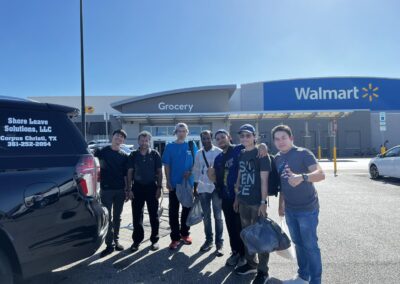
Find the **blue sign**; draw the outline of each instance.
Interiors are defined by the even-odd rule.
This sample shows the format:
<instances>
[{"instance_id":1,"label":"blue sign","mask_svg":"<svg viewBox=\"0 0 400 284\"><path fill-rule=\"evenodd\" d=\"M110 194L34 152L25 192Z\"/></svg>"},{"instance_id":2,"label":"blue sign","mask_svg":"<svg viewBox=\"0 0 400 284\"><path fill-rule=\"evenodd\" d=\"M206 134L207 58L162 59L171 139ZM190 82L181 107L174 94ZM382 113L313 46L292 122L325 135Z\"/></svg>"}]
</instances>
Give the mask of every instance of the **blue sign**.
<instances>
[{"instance_id":1,"label":"blue sign","mask_svg":"<svg viewBox=\"0 0 400 284\"><path fill-rule=\"evenodd\" d=\"M347 78L321 78L309 79L289 80L266 82L264 84L264 110L267 111L318 111L341 110L366 110L377 111L400 110L400 79L366 78L349 77Z\"/></svg>"}]
</instances>

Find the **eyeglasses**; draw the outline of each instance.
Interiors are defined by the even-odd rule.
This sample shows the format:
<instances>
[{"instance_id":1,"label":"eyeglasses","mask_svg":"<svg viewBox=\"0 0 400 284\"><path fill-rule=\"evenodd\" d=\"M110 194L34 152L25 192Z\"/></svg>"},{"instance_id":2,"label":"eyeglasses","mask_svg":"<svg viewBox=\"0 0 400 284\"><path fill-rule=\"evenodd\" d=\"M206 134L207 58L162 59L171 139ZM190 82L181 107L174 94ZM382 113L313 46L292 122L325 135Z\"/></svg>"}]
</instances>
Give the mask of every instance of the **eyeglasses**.
<instances>
[{"instance_id":1,"label":"eyeglasses","mask_svg":"<svg viewBox=\"0 0 400 284\"><path fill-rule=\"evenodd\" d=\"M240 138L248 138L248 139L253 137L253 134L249 133L242 133L241 135L240 133Z\"/></svg>"}]
</instances>

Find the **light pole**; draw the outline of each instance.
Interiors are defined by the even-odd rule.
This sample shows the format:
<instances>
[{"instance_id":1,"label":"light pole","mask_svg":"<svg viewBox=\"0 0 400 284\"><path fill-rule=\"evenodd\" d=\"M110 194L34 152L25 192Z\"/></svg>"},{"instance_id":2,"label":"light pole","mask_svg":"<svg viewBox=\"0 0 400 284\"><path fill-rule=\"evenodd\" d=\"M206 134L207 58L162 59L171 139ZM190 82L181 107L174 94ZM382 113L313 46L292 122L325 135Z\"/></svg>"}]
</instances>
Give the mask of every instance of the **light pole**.
<instances>
[{"instance_id":1,"label":"light pole","mask_svg":"<svg viewBox=\"0 0 400 284\"><path fill-rule=\"evenodd\" d=\"M84 58L83 37L83 0L80 0L80 42L81 62L81 128L82 134L86 141L86 118L85 99L85 94L84 73Z\"/></svg>"}]
</instances>

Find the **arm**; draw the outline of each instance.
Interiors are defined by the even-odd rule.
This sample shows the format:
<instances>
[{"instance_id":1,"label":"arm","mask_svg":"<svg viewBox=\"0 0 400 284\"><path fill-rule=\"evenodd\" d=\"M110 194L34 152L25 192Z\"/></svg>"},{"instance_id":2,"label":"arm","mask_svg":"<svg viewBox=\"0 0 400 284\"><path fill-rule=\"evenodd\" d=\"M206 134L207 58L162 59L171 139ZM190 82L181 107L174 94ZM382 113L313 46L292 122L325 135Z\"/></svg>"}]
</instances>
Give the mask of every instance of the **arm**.
<instances>
[{"instance_id":1,"label":"arm","mask_svg":"<svg viewBox=\"0 0 400 284\"><path fill-rule=\"evenodd\" d=\"M157 171L157 187L156 198L159 199L164 192L163 191L162 183L163 179L162 168L158 168Z\"/></svg>"},{"instance_id":2,"label":"arm","mask_svg":"<svg viewBox=\"0 0 400 284\"><path fill-rule=\"evenodd\" d=\"M171 191L173 190L170 180L170 169L169 165L164 164L165 173L167 184L167 188L170 192Z\"/></svg>"},{"instance_id":3,"label":"arm","mask_svg":"<svg viewBox=\"0 0 400 284\"><path fill-rule=\"evenodd\" d=\"M196 196L197 192L197 189L200 176L200 166L201 168L199 157L200 155L197 153L195 157L195 160L193 168L194 182L194 193Z\"/></svg>"},{"instance_id":4,"label":"arm","mask_svg":"<svg viewBox=\"0 0 400 284\"><path fill-rule=\"evenodd\" d=\"M295 187L304 182L303 174L305 174L308 178L308 182L314 183L315 182L319 182L325 179L325 174L324 172L318 163L308 167L308 169L310 173L307 174L303 173L297 174L293 173L290 169L286 169L289 176L288 180L289 184L293 187Z\"/></svg>"},{"instance_id":5,"label":"arm","mask_svg":"<svg viewBox=\"0 0 400 284\"><path fill-rule=\"evenodd\" d=\"M237 180L235 184L234 191L235 189L235 200L233 206L234 211L237 212L239 211L239 208L237 195L239 194L240 184L240 171L238 168L238 175Z\"/></svg>"},{"instance_id":6,"label":"arm","mask_svg":"<svg viewBox=\"0 0 400 284\"><path fill-rule=\"evenodd\" d=\"M280 192L279 195L279 205L278 212L279 216L283 217L285 214L285 209L284 196L282 192Z\"/></svg>"},{"instance_id":7,"label":"arm","mask_svg":"<svg viewBox=\"0 0 400 284\"><path fill-rule=\"evenodd\" d=\"M132 190L133 171L133 168L129 168L127 174L126 178L125 176L126 182L126 190L125 188L126 193L126 197L125 201L127 201L134 198Z\"/></svg>"},{"instance_id":8,"label":"arm","mask_svg":"<svg viewBox=\"0 0 400 284\"><path fill-rule=\"evenodd\" d=\"M269 172L267 171L262 171L260 172L261 180L261 194L262 198L261 202L265 202L268 196L268 182ZM258 215L261 216L267 216L267 204L265 203L261 203L259 209Z\"/></svg>"},{"instance_id":9,"label":"arm","mask_svg":"<svg viewBox=\"0 0 400 284\"><path fill-rule=\"evenodd\" d=\"M258 153L257 157L262 158L266 157L268 154L268 146L264 143L262 143L257 146L258 152Z\"/></svg>"}]
</instances>

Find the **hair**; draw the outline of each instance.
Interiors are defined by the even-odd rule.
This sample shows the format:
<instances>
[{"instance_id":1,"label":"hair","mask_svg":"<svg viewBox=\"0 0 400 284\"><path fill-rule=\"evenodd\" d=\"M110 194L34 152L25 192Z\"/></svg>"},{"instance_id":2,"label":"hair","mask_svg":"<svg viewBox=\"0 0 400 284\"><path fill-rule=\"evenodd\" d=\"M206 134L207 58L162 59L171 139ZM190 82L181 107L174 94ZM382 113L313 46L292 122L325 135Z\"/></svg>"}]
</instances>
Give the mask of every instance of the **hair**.
<instances>
[{"instance_id":1,"label":"hair","mask_svg":"<svg viewBox=\"0 0 400 284\"><path fill-rule=\"evenodd\" d=\"M189 129L187 124L182 122L180 122L175 125L174 135L176 135L178 128L185 128L187 132L188 133L189 133Z\"/></svg>"},{"instance_id":2,"label":"hair","mask_svg":"<svg viewBox=\"0 0 400 284\"><path fill-rule=\"evenodd\" d=\"M142 136L143 137L145 138L148 137L150 141L152 138L152 136L150 132L146 131L143 131L139 133L138 138L138 142Z\"/></svg>"},{"instance_id":3,"label":"hair","mask_svg":"<svg viewBox=\"0 0 400 284\"><path fill-rule=\"evenodd\" d=\"M200 134L200 138L204 137L203 136L203 135L208 134L212 137L210 138L213 138L213 132L212 134L211 130L203 130Z\"/></svg>"},{"instance_id":4,"label":"hair","mask_svg":"<svg viewBox=\"0 0 400 284\"><path fill-rule=\"evenodd\" d=\"M281 131L287 133L290 138L294 135L293 134L291 128L287 125L277 125L279 126L275 126L272 130L272 139L275 139L275 133Z\"/></svg>"},{"instance_id":5,"label":"hair","mask_svg":"<svg viewBox=\"0 0 400 284\"><path fill-rule=\"evenodd\" d=\"M115 134L119 134L125 137L123 138L125 139L127 138L127 134L125 130L121 129L118 129L114 131L112 135L113 137Z\"/></svg>"}]
</instances>

